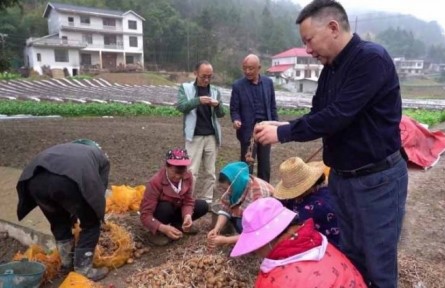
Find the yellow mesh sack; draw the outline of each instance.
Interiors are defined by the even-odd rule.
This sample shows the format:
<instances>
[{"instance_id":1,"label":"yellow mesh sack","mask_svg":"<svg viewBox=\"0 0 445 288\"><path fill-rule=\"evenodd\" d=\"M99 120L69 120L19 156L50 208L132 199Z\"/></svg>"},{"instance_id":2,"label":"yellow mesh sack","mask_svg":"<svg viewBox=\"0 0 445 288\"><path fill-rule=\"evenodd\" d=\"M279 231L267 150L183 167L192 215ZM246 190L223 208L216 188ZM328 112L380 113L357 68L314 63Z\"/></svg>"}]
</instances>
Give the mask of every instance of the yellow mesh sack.
<instances>
[{"instance_id":1,"label":"yellow mesh sack","mask_svg":"<svg viewBox=\"0 0 445 288\"><path fill-rule=\"evenodd\" d=\"M74 272L70 272L64 280L59 287L60 288L99 288L103 287L103 286L90 280L84 276L78 273Z\"/></svg>"},{"instance_id":2,"label":"yellow mesh sack","mask_svg":"<svg viewBox=\"0 0 445 288\"><path fill-rule=\"evenodd\" d=\"M96 247L93 262L94 266L99 267L117 268L125 264L132 254L134 243L131 234L124 228L112 222L109 221L102 225L99 241ZM77 242L79 235L81 229L80 229L78 224L76 224L74 230L75 241Z\"/></svg>"},{"instance_id":3,"label":"yellow mesh sack","mask_svg":"<svg viewBox=\"0 0 445 288\"><path fill-rule=\"evenodd\" d=\"M106 202L106 213L112 212L117 213L123 213L129 211L138 211L140 206L141 201L145 190L145 186L141 185L134 187L129 186L125 185L117 186L113 185L111 194L107 197Z\"/></svg>"},{"instance_id":4,"label":"yellow mesh sack","mask_svg":"<svg viewBox=\"0 0 445 288\"><path fill-rule=\"evenodd\" d=\"M19 261L23 259L27 259L30 261L34 261L39 262L46 267L43 277L43 282L45 283L55 278L60 269L61 265L61 261L60 256L57 250L47 251L39 245L32 244L23 254L19 252L13 257L13 261Z\"/></svg>"}]
</instances>

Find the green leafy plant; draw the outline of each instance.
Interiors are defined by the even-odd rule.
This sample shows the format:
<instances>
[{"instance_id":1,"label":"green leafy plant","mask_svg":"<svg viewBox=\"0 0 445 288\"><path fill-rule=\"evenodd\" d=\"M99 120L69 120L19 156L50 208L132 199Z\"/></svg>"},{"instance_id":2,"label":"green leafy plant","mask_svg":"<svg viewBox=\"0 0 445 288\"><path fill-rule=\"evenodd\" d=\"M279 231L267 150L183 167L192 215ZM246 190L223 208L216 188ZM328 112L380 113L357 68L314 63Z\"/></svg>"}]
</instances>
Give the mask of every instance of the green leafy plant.
<instances>
[{"instance_id":1,"label":"green leafy plant","mask_svg":"<svg viewBox=\"0 0 445 288\"><path fill-rule=\"evenodd\" d=\"M0 73L0 80L12 80L21 78L21 75L16 73L13 73L5 71Z\"/></svg>"},{"instance_id":2,"label":"green leafy plant","mask_svg":"<svg viewBox=\"0 0 445 288\"><path fill-rule=\"evenodd\" d=\"M58 115L66 117L93 116L150 116L154 115L159 116L178 116L182 114L174 107L168 106L155 106L143 104L132 104L108 103L104 104L98 103L91 103L83 104L70 102L64 103L45 102L23 101L12 101L2 100L0 107L0 114L11 115L24 114L28 115L41 116Z\"/></svg>"}]
</instances>

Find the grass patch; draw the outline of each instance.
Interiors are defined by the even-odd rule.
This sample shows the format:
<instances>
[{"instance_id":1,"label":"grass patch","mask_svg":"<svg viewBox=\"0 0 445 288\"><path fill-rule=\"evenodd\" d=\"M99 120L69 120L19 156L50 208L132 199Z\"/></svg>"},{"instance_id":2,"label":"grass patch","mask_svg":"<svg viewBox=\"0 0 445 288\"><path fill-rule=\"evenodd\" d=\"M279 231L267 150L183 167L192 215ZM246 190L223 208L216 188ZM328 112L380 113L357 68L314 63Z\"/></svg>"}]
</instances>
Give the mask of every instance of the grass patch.
<instances>
[{"instance_id":1,"label":"grass patch","mask_svg":"<svg viewBox=\"0 0 445 288\"><path fill-rule=\"evenodd\" d=\"M138 104L104 103L106 104L96 103L92 103L82 104L70 102L63 103L47 102L21 101L0 100L0 114L9 115L25 114L28 115L41 116L58 115L66 117L97 116L180 116L183 114L174 107L170 106L156 106L137 103ZM425 123L431 126L438 124L445 121L445 111L437 110L413 109L404 109L402 113L421 123ZM309 112L309 109L279 108L277 113L281 116L287 116L300 117Z\"/></svg>"},{"instance_id":2,"label":"grass patch","mask_svg":"<svg viewBox=\"0 0 445 288\"><path fill-rule=\"evenodd\" d=\"M436 110L414 109L405 109L404 111L403 109L403 114L412 118L421 123L428 124L430 127L440 123L445 122L445 111L440 110Z\"/></svg>"},{"instance_id":3,"label":"grass patch","mask_svg":"<svg viewBox=\"0 0 445 288\"><path fill-rule=\"evenodd\" d=\"M21 114L39 116L59 115L66 117L95 116L178 116L183 114L175 109L175 107L165 106L155 106L143 104L132 104L108 103L104 104L98 103L92 103L82 104L69 102L65 103L42 102L26 101L16 101L2 100L0 106L0 114L9 115L14 115Z\"/></svg>"}]
</instances>

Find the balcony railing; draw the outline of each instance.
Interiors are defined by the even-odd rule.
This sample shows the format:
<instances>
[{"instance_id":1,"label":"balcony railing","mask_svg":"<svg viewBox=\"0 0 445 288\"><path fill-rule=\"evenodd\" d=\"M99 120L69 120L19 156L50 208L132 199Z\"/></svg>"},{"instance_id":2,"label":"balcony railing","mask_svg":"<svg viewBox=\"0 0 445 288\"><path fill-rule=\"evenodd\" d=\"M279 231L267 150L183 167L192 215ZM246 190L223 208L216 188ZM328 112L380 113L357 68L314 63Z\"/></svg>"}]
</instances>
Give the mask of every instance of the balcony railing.
<instances>
[{"instance_id":1,"label":"balcony railing","mask_svg":"<svg viewBox=\"0 0 445 288\"><path fill-rule=\"evenodd\" d=\"M95 43L91 44L87 44L87 48L107 49L122 50L123 50L123 43L121 42L116 42L118 43L102 44L97 44Z\"/></svg>"},{"instance_id":2,"label":"balcony railing","mask_svg":"<svg viewBox=\"0 0 445 288\"><path fill-rule=\"evenodd\" d=\"M87 47L87 43L82 41L75 40L59 39L40 39L33 42L32 42L34 46L40 46L61 47L73 47L82 48Z\"/></svg>"},{"instance_id":3,"label":"balcony railing","mask_svg":"<svg viewBox=\"0 0 445 288\"><path fill-rule=\"evenodd\" d=\"M78 29L84 31L98 31L117 32L123 32L123 30L121 26L115 26L99 24L100 25L94 25L83 23L70 22L64 21L66 22L61 22L61 27L65 27L71 30L74 29Z\"/></svg>"}]
</instances>

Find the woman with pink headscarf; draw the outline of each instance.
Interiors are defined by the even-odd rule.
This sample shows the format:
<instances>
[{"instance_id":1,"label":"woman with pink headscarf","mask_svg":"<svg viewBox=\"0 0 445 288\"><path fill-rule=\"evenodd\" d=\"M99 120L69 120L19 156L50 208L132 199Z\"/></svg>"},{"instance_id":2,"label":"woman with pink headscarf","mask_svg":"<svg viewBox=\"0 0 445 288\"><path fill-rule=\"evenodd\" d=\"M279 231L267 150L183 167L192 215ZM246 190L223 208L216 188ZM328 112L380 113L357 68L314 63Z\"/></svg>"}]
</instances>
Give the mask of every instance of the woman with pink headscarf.
<instances>
[{"instance_id":1,"label":"woman with pink headscarf","mask_svg":"<svg viewBox=\"0 0 445 288\"><path fill-rule=\"evenodd\" d=\"M286 208L276 199L269 197L258 199L245 209L242 219L243 231L231 253L232 258L252 252L264 257L255 286L259 288L288 287L302 287L306 288L325 287L367 287L358 271L345 255L328 242L325 236L315 229L313 220L309 219L301 225L296 225L295 219L296 213Z\"/></svg>"}]
</instances>

